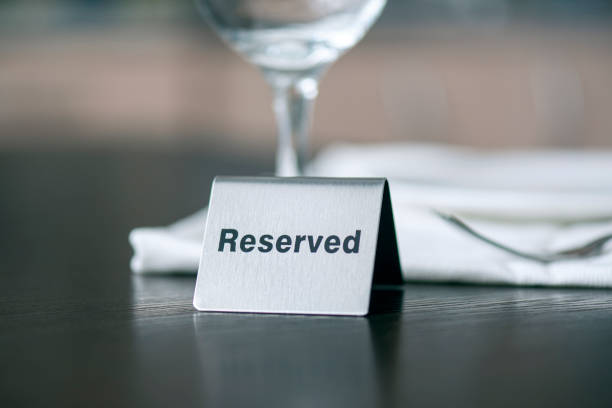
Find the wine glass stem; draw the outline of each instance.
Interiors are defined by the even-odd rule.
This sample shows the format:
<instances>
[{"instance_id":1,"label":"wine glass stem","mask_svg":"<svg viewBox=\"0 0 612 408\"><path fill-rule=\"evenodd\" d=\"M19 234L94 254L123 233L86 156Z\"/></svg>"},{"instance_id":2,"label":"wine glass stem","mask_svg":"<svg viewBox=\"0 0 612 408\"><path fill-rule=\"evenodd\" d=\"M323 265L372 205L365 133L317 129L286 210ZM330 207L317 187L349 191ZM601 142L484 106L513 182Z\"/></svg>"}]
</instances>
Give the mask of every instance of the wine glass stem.
<instances>
[{"instance_id":1,"label":"wine glass stem","mask_svg":"<svg viewBox=\"0 0 612 408\"><path fill-rule=\"evenodd\" d=\"M304 167L309 155L309 131L313 107L318 91L318 82L316 77L306 76L285 81L270 81L274 90L274 109L276 116L278 135L278 141L276 161L276 175L283 177L300 176L304 174Z\"/></svg>"}]
</instances>

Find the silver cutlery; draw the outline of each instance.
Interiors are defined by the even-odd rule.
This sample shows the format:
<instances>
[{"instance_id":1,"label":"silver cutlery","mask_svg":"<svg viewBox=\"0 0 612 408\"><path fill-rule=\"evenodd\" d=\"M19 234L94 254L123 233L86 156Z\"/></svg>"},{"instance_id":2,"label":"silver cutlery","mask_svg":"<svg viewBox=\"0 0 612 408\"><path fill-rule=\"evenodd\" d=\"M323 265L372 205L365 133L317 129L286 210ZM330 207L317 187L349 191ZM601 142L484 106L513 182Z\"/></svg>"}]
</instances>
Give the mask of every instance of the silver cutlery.
<instances>
[{"instance_id":1,"label":"silver cutlery","mask_svg":"<svg viewBox=\"0 0 612 408\"><path fill-rule=\"evenodd\" d=\"M438 217L474 237L490 245L519 257L542 263L550 263L560 261L576 259L580 259L602 255L605 244L612 239L612 233L604 235L582 245L560 251L536 253L520 250L501 243L482 234L471 227L454 215L446 214L436 210L432 210Z\"/></svg>"}]
</instances>

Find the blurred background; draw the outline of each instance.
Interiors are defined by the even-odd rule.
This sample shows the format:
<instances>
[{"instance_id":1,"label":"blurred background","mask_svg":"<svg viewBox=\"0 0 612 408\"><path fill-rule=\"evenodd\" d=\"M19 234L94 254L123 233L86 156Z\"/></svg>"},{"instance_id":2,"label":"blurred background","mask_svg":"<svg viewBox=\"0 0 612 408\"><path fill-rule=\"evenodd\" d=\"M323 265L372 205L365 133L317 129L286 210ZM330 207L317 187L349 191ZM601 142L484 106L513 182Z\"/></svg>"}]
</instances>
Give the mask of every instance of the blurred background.
<instances>
[{"instance_id":1,"label":"blurred background","mask_svg":"<svg viewBox=\"0 0 612 408\"><path fill-rule=\"evenodd\" d=\"M597 0L390 0L382 16L364 40L334 65L323 79L315 114L313 143L316 150L333 141L369 142L404 141L446 142L485 147L612 147L612 1ZM272 169L275 134L270 91L258 71L224 46L199 17L191 0L1 0L0 5L0 151L117 150L142 151L219 151L263 157Z\"/></svg>"}]
</instances>

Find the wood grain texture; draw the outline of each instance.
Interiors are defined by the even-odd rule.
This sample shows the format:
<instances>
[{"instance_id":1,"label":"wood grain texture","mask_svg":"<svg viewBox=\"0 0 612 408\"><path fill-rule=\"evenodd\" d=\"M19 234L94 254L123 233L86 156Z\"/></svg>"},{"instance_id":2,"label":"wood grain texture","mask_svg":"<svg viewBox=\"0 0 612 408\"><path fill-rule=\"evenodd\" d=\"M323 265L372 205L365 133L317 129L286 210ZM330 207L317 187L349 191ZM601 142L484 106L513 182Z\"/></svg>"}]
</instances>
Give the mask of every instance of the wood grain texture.
<instances>
[{"instance_id":1,"label":"wood grain texture","mask_svg":"<svg viewBox=\"0 0 612 408\"><path fill-rule=\"evenodd\" d=\"M379 287L374 294L374 313L366 318L354 318L198 313L191 306L195 278L174 276L154 277L131 276L128 269L130 253L126 237L131 227L170 221L205 204L213 172L241 174L265 170L265 160L148 153L21 153L0 155L0 190L2 194L0 252L0 406L181 406L393 407L422 406L610 406L612 402L612 292L604 290L527 288L410 284L399 287Z\"/></svg>"}]
</instances>

